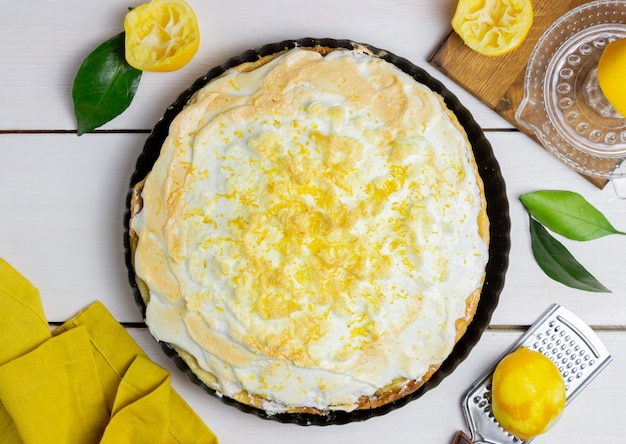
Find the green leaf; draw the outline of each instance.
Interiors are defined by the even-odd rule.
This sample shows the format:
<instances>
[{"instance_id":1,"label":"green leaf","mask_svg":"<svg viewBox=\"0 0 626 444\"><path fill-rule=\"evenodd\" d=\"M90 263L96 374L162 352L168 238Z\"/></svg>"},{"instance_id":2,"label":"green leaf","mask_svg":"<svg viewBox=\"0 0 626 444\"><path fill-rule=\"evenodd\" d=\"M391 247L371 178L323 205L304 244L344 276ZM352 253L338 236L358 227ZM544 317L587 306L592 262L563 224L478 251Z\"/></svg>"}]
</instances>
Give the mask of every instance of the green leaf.
<instances>
[{"instance_id":1,"label":"green leaf","mask_svg":"<svg viewBox=\"0 0 626 444\"><path fill-rule=\"evenodd\" d=\"M126 61L124 55L124 33L122 32L108 40L95 49L84 61L78 71L73 85L72 94L74 109L77 120L77 132L79 136L104 124L121 114L130 104L138 87L142 72L130 66Z\"/></svg>"},{"instance_id":2,"label":"green leaf","mask_svg":"<svg viewBox=\"0 0 626 444\"><path fill-rule=\"evenodd\" d=\"M563 245L556 239L537 221L531 217L530 220L530 226L531 242L533 254L537 263L544 272L551 278L558 282L570 287L593 292L612 292L605 287L580 264Z\"/></svg>"},{"instance_id":3,"label":"green leaf","mask_svg":"<svg viewBox=\"0 0 626 444\"><path fill-rule=\"evenodd\" d=\"M615 229L603 214L577 193L558 190L544 190L521 195L520 199L528 211L530 215L548 229L569 239L583 241L591 240L611 234L626 234Z\"/></svg>"}]
</instances>

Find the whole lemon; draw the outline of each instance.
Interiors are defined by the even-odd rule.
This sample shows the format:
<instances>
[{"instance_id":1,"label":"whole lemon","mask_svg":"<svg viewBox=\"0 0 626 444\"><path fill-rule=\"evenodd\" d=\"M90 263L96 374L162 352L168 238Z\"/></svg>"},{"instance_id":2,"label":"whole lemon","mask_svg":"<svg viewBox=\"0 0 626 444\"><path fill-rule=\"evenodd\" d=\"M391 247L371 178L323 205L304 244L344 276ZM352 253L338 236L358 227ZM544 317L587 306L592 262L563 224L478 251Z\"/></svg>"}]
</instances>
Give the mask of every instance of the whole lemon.
<instances>
[{"instance_id":1,"label":"whole lemon","mask_svg":"<svg viewBox=\"0 0 626 444\"><path fill-rule=\"evenodd\" d=\"M626 77L626 39L620 39L608 43L604 49L598 64L598 81L600 88L607 99L620 114L626 117L626 89L624 86L624 80Z\"/></svg>"},{"instance_id":2,"label":"whole lemon","mask_svg":"<svg viewBox=\"0 0 626 444\"><path fill-rule=\"evenodd\" d=\"M566 390L564 380L555 364L547 357L541 353L524 347L520 347L499 362L494 372L492 382L492 411L495 418L504 429L521 440L528 440L547 431L560 417L564 409L566 398Z\"/></svg>"}]
</instances>

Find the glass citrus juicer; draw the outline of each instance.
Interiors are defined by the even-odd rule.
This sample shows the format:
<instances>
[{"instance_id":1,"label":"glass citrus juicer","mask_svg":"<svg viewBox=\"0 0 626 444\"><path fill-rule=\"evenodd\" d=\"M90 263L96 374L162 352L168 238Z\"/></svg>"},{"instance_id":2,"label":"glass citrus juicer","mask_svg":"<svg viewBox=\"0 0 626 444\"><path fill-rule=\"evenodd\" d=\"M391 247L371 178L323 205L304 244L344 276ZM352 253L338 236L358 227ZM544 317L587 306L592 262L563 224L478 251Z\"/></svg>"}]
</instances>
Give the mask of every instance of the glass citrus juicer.
<instances>
[{"instance_id":1,"label":"glass citrus juicer","mask_svg":"<svg viewBox=\"0 0 626 444\"><path fill-rule=\"evenodd\" d=\"M523 99L515 115L517 122L535 135L541 144L563 162L578 172L588 176L606 179L612 182L619 197L626 198L626 118L618 113L607 100L600 89L597 78L597 66L602 52L608 43L626 37L626 2L601 0L587 3L568 12L552 24L540 38L533 51L526 69ZM626 89L626 73L623 84Z\"/></svg>"}]
</instances>

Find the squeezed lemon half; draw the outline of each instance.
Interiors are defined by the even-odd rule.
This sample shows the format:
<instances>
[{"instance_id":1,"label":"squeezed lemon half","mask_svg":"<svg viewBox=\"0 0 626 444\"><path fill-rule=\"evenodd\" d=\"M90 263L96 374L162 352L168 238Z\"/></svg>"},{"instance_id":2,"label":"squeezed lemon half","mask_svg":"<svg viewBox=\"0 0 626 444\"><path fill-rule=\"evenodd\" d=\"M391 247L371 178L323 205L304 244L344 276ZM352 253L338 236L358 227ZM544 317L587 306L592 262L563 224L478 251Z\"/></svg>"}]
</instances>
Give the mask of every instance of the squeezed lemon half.
<instances>
[{"instance_id":1,"label":"squeezed lemon half","mask_svg":"<svg viewBox=\"0 0 626 444\"><path fill-rule=\"evenodd\" d=\"M534 18L531 0L459 0L451 23L454 30L469 47L480 54L488 56L497 56L506 54L519 47L526 37L531 27Z\"/></svg>"},{"instance_id":2,"label":"squeezed lemon half","mask_svg":"<svg viewBox=\"0 0 626 444\"><path fill-rule=\"evenodd\" d=\"M626 39L621 39L608 43L603 51L598 66L598 80L600 88L607 99L611 104L622 116L626 117L626 89L624 80L626 79Z\"/></svg>"},{"instance_id":3,"label":"squeezed lemon half","mask_svg":"<svg viewBox=\"0 0 626 444\"><path fill-rule=\"evenodd\" d=\"M183 0L153 0L137 7L128 12L124 20L125 40L125 57L128 63L135 68L144 71L173 71L181 68L187 64L197 52L200 41L199 27L196 16L192 8Z\"/></svg>"},{"instance_id":4,"label":"squeezed lemon half","mask_svg":"<svg viewBox=\"0 0 626 444\"><path fill-rule=\"evenodd\" d=\"M492 382L492 411L495 418L504 429L518 438L525 441L546 432L560 417L565 407L566 395L565 383L558 368L550 359L541 353L525 347L521 347L501 360L494 371Z\"/></svg>"}]
</instances>

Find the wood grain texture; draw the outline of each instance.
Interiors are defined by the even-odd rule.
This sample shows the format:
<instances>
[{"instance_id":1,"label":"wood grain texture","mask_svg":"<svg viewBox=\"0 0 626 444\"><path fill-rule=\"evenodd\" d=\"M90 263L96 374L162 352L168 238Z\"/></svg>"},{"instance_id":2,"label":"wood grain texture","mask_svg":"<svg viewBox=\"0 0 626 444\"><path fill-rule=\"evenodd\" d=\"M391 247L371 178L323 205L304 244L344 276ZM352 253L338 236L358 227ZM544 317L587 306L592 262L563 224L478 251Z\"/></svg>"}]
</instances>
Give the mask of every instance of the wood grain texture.
<instances>
[{"instance_id":1,"label":"wood grain texture","mask_svg":"<svg viewBox=\"0 0 626 444\"><path fill-rule=\"evenodd\" d=\"M469 48L453 30L428 59L429 63L467 90L500 115L539 144L535 136L516 121L515 113L523 98L525 70L536 43L554 21L571 9L588 2L588 0L555 1L547 0L533 0L534 17L533 24L526 38L519 48L508 54L496 57L485 56L477 53ZM588 176L583 176L598 187L603 188L608 182L607 180Z\"/></svg>"},{"instance_id":2,"label":"wood grain texture","mask_svg":"<svg viewBox=\"0 0 626 444\"><path fill-rule=\"evenodd\" d=\"M299 444L389 443L400 444L450 444L457 430L469 431L461 410L462 398L473 382L517 340L521 332L515 331L486 331L468 358L434 390L427 393L421 398L385 416L358 423L325 427L298 427L260 419L240 412L233 408L225 405L190 382L162 352L156 342L145 329L130 329L129 332L154 361L172 373L172 385L201 416L217 435L222 443L286 444L295 442ZM533 440L533 444L624 443L621 428L623 413L619 406L626 395L626 386L615 381L621 381L626 370L626 357L619 351L624 348L623 332L610 332L600 331L598 335L613 355L613 361L578 397L569 404L560 420L550 432Z\"/></svg>"},{"instance_id":3,"label":"wood grain texture","mask_svg":"<svg viewBox=\"0 0 626 444\"><path fill-rule=\"evenodd\" d=\"M624 443L622 407L626 394L626 273L626 238L614 236L588 243L566 243L573 253L613 294L594 294L570 289L547 278L535 263L530 247L528 218L518 198L522 192L558 188L579 192L601 210L620 231L626 229L626 201L617 198L610 185L601 190L563 165L519 131L459 84L454 83L426 60L447 36L457 0L359 0L302 2L234 0L223 2L189 0L201 23L202 43L198 54L190 64L178 72L145 74L132 107L102 129L114 131L76 137L71 100L71 85L80 61L98 44L120 30L123 13L144 0L66 0L62 3L49 0L6 2L0 18L0 53L6 62L0 70L0 208L0 254L39 288L46 317L54 327L95 301L100 299L154 361L172 373L172 384L224 443L323 444L390 442L396 444L449 444L457 430L467 430L460 403L467 389L552 302L561 303L596 328L615 360L569 405L559 423L548 433L535 439L532 444ZM142 321L127 278L123 247L123 217L130 176L147 135L134 132L152 128L170 102L197 77L225 59L261 44L305 36L349 38L387 49L420 65L454 92L485 130L503 172L512 220L510 260L505 285L489 328L456 371L423 397L387 415L359 423L328 427L300 427L263 420L230 407L193 384L165 355L146 329L133 328ZM494 80L488 72L486 82Z\"/></svg>"}]
</instances>

